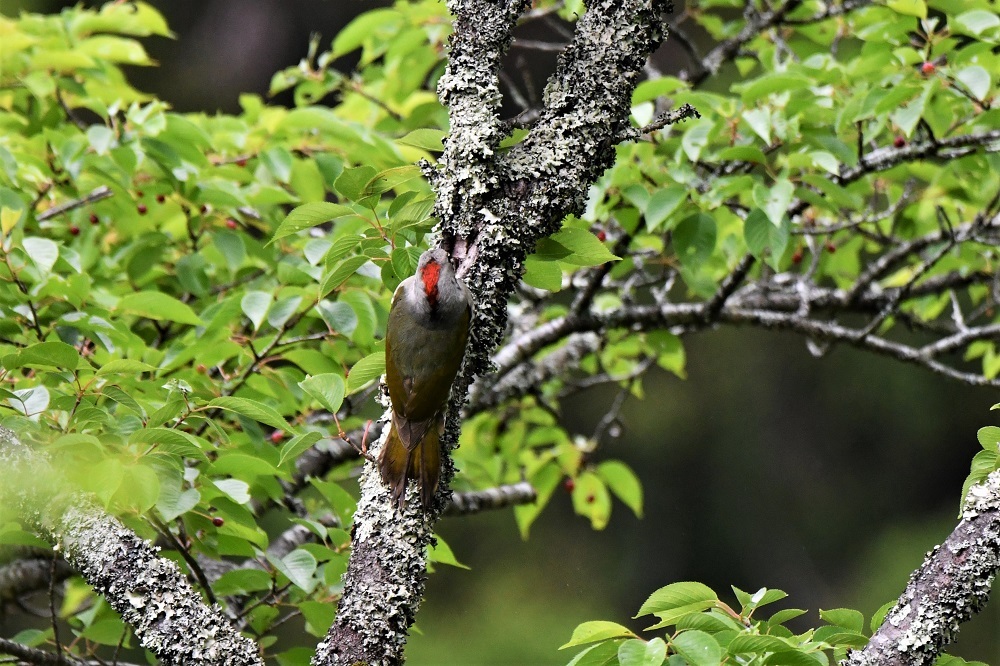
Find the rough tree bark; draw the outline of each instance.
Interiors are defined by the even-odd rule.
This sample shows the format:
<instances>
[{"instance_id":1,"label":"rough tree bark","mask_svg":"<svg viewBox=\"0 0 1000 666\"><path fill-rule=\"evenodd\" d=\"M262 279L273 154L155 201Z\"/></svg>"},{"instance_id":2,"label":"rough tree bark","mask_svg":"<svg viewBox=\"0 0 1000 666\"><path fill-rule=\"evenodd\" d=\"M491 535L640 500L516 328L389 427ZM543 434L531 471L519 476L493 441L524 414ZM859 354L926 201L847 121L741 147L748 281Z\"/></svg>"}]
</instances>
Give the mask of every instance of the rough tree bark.
<instances>
[{"instance_id":1,"label":"rough tree bark","mask_svg":"<svg viewBox=\"0 0 1000 666\"><path fill-rule=\"evenodd\" d=\"M508 298L519 280L522 262L537 240L556 231L565 215L582 211L588 187L613 163L614 149L629 127L630 98L647 57L662 41L667 3L660 0L606 0L590 3L545 90L544 108L525 140L503 154L498 146L511 130L500 118L499 66L519 16L526 8L524 0L498 4L484 0L453 0L447 5L455 17L448 69L439 84L439 95L449 109L451 128L439 169L427 169L437 196L435 212L441 221L443 245L450 250L477 301L470 350L453 391L444 441L453 447L458 438L461 408L472 380L490 369L490 357L505 332ZM407 633L424 592L426 552L454 470L447 460L435 509L424 515L413 500L402 513L394 507L372 464L366 465L357 513L353 549L336 621L317 651L313 664L400 664Z\"/></svg>"}]
</instances>

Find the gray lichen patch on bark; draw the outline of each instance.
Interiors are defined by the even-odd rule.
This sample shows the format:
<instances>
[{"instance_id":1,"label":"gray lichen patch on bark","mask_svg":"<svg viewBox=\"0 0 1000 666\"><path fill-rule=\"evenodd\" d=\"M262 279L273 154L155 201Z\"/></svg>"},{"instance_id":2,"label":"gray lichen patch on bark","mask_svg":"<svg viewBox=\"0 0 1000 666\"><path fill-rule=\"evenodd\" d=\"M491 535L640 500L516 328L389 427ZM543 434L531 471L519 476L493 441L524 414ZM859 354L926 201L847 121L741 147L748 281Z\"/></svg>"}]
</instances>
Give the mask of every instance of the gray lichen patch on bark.
<instances>
[{"instance_id":1,"label":"gray lichen patch on bark","mask_svg":"<svg viewBox=\"0 0 1000 666\"><path fill-rule=\"evenodd\" d=\"M988 600L993 580L1000 565L1000 471L994 471L981 483L970 488L963 510L962 520L947 539L928 553L921 567L913 573L905 590L864 649L852 652L844 662L845 666L920 666L933 663L944 648L954 640L961 624L983 608Z\"/></svg>"},{"instance_id":2,"label":"gray lichen patch on bark","mask_svg":"<svg viewBox=\"0 0 1000 666\"><path fill-rule=\"evenodd\" d=\"M52 544L63 556L132 628L141 645L154 653L163 664L171 666L257 666L262 664L257 645L251 640L239 634L218 608L208 608L173 561L158 557L157 550L92 501L87 495L63 488L44 456L21 444L11 431L0 428L0 466L5 475L0 487L0 495L5 505L16 507L24 523Z\"/></svg>"}]
</instances>

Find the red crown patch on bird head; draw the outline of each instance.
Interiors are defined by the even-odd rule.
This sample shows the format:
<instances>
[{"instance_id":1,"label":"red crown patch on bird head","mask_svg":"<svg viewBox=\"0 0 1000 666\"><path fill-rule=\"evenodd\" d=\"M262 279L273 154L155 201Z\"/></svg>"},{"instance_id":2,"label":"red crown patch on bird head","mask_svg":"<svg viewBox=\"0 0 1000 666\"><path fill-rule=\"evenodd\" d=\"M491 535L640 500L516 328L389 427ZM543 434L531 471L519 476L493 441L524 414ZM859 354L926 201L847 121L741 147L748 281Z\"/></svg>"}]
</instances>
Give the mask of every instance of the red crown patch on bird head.
<instances>
[{"instance_id":1,"label":"red crown patch on bird head","mask_svg":"<svg viewBox=\"0 0 1000 666\"><path fill-rule=\"evenodd\" d=\"M430 260L421 268L420 277L423 283L425 293L429 302L432 307L436 306L438 295L438 284L441 268L440 264L434 260Z\"/></svg>"}]
</instances>

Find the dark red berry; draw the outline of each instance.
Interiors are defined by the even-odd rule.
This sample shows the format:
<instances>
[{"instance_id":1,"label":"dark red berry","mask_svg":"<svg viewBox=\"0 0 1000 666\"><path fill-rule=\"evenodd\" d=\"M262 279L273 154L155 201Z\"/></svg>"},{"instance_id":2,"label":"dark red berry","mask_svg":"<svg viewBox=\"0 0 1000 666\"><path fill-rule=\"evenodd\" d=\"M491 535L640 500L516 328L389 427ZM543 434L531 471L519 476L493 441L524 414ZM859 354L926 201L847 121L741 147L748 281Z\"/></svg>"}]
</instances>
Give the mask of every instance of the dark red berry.
<instances>
[{"instance_id":1,"label":"dark red berry","mask_svg":"<svg viewBox=\"0 0 1000 666\"><path fill-rule=\"evenodd\" d=\"M927 61L921 64L921 71L924 75L928 75L932 74L936 71L936 67L934 63L929 61Z\"/></svg>"},{"instance_id":2,"label":"dark red berry","mask_svg":"<svg viewBox=\"0 0 1000 666\"><path fill-rule=\"evenodd\" d=\"M69 233L74 236L78 236L80 232L80 228L76 225L71 225L69 228Z\"/></svg>"},{"instance_id":3,"label":"dark red berry","mask_svg":"<svg viewBox=\"0 0 1000 666\"><path fill-rule=\"evenodd\" d=\"M235 164L241 167L245 167L247 164L247 159L245 158L240 158L235 161Z\"/></svg>"},{"instance_id":4,"label":"dark red berry","mask_svg":"<svg viewBox=\"0 0 1000 666\"><path fill-rule=\"evenodd\" d=\"M99 219L97 215L93 213L89 214L89 219L90 223L95 225L99 223Z\"/></svg>"},{"instance_id":5,"label":"dark red berry","mask_svg":"<svg viewBox=\"0 0 1000 666\"><path fill-rule=\"evenodd\" d=\"M203 364L198 364L195 369L200 374L205 374L207 371L207 367Z\"/></svg>"},{"instance_id":6,"label":"dark red berry","mask_svg":"<svg viewBox=\"0 0 1000 666\"><path fill-rule=\"evenodd\" d=\"M225 222L225 224L229 229L233 230L237 229L239 225L237 221L229 217Z\"/></svg>"},{"instance_id":7,"label":"dark red berry","mask_svg":"<svg viewBox=\"0 0 1000 666\"><path fill-rule=\"evenodd\" d=\"M563 487L566 492L572 492L575 487L575 479L567 477L563 483Z\"/></svg>"},{"instance_id":8,"label":"dark red berry","mask_svg":"<svg viewBox=\"0 0 1000 666\"><path fill-rule=\"evenodd\" d=\"M803 252L801 248L798 248L793 254L791 259L794 264L798 264L802 262L803 256Z\"/></svg>"},{"instance_id":9,"label":"dark red berry","mask_svg":"<svg viewBox=\"0 0 1000 666\"><path fill-rule=\"evenodd\" d=\"M207 205L203 204L202 204L199 209L199 210L201 214L205 214L207 211L208 210Z\"/></svg>"},{"instance_id":10,"label":"dark red berry","mask_svg":"<svg viewBox=\"0 0 1000 666\"><path fill-rule=\"evenodd\" d=\"M586 501L589 505L590 504L594 503L596 498L593 494L591 494L587 496Z\"/></svg>"},{"instance_id":11,"label":"dark red berry","mask_svg":"<svg viewBox=\"0 0 1000 666\"><path fill-rule=\"evenodd\" d=\"M165 195L159 193L156 197L156 201L161 204L165 202Z\"/></svg>"},{"instance_id":12,"label":"dark red berry","mask_svg":"<svg viewBox=\"0 0 1000 666\"><path fill-rule=\"evenodd\" d=\"M137 210L139 214L144 215L147 213L148 209L146 205L141 203L137 205Z\"/></svg>"},{"instance_id":13,"label":"dark red berry","mask_svg":"<svg viewBox=\"0 0 1000 666\"><path fill-rule=\"evenodd\" d=\"M893 141L894 148L903 148L906 144L906 139L902 136L896 136Z\"/></svg>"},{"instance_id":14,"label":"dark red berry","mask_svg":"<svg viewBox=\"0 0 1000 666\"><path fill-rule=\"evenodd\" d=\"M270 438L273 443L276 444L280 443L284 438L284 432L280 430L276 430L271 433Z\"/></svg>"},{"instance_id":15,"label":"dark red berry","mask_svg":"<svg viewBox=\"0 0 1000 666\"><path fill-rule=\"evenodd\" d=\"M135 192L136 196L140 198L144 196L144 192L141 190L136 190Z\"/></svg>"},{"instance_id":16,"label":"dark red berry","mask_svg":"<svg viewBox=\"0 0 1000 666\"><path fill-rule=\"evenodd\" d=\"M828 242L826 245L826 251L832 254L836 252L837 248L837 246L832 242Z\"/></svg>"},{"instance_id":17,"label":"dark red berry","mask_svg":"<svg viewBox=\"0 0 1000 666\"><path fill-rule=\"evenodd\" d=\"M603 230L599 231L598 231L596 235L599 241L603 242L606 240L607 236L606 232Z\"/></svg>"},{"instance_id":18,"label":"dark red berry","mask_svg":"<svg viewBox=\"0 0 1000 666\"><path fill-rule=\"evenodd\" d=\"M217 516L212 518L212 522L214 526L219 527L223 526L225 521L222 517Z\"/></svg>"}]
</instances>

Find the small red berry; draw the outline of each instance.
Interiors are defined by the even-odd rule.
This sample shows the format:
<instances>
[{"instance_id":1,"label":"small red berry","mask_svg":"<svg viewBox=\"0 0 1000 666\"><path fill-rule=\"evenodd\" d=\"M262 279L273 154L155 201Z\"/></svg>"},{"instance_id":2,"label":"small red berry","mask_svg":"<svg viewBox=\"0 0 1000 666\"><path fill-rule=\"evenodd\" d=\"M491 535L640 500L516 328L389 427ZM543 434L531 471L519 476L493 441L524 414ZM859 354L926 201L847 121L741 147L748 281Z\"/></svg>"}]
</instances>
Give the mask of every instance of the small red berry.
<instances>
[{"instance_id":1,"label":"small red berry","mask_svg":"<svg viewBox=\"0 0 1000 666\"><path fill-rule=\"evenodd\" d=\"M894 148L903 148L906 144L906 139L902 136L896 136L893 141Z\"/></svg>"},{"instance_id":2,"label":"small red berry","mask_svg":"<svg viewBox=\"0 0 1000 666\"><path fill-rule=\"evenodd\" d=\"M563 487L566 492L572 492L575 488L575 479L567 477L563 483Z\"/></svg>"},{"instance_id":3,"label":"small red berry","mask_svg":"<svg viewBox=\"0 0 1000 666\"><path fill-rule=\"evenodd\" d=\"M219 527L223 526L225 521L222 517L217 516L212 518L212 524L217 527Z\"/></svg>"},{"instance_id":4,"label":"small red berry","mask_svg":"<svg viewBox=\"0 0 1000 666\"><path fill-rule=\"evenodd\" d=\"M599 231L598 231L596 235L599 241L603 242L606 240L607 236L606 232L603 230Z\"/></svg>"},{"instance_id":5,"label":"small red berry","mask_svg":"<svg viewBox=\"0 0 1000 666\"><path fill-rule=\"evenodd\" d=\"M198 364L195 369L200 374L204 374L208 371L206 365L202 364Z\"/></svg>"},{"instance_id":6,"label":"small red berry","mask_svg":"<svg viewBox=\"0 0 1000 666\"><path fill-rule=\"evenodd\" d=\"M69 233L74 236L76 236L80 234L80 228L76 225L71 225L69 228Z\"/></svg>"},{"instance_id":7,"label":"small red berry","mask_svg":"<svg viewBox=\"0 0 1000 666\"><path fill-rule=\"evenodd\" d=\"M161 204L165 202L165 195L159 193L156 197L156 201Z\"/></svg>"},{"instance_id":8,"label":"small red berry","mask_svg":"<svg viewBox=\"0 0 1000 666\"><path fill-rule=\"evenodd\" d=\"M135 193L137 197L141 198L144 196L144 192L141 190L136 190Z\"/></svg>"},{"instance_id":9,"label":"small red berry","mask_svg":"<svg viewBox=\"0 0 1000 666\"><path fill-rule=\"evenodd\" d=\"M239 225L237 221L231 218L225 220L225 224L229 229L233 230L237 229Z\"/></svg>"},{"instance_id":10,"label":"small red berry","mask_svg":"<svg viewBox=\"0 0 1000 666\"><path fill-rule=\"evenodd\" d=\"M99 219L97 215L93 213L89 214L89 219L90 223L95 225L99 223Z\"/></svg>"},{"instance_id":11,"label":"small red berry","mask_svg":"<svg viewBox=\"0 0 1000 666\"><path fill-rule=\"evenodd\" d=\"M801 248L798 248L793 254L791 259L794 264L798 264L802 262L803 256L803 252Z\"/></svg>"},{"instance_id":12,"label":"small red berry","mask_svg":"<svg viewBox=\"0 0 1000 666\"><path fill-rule=\"evenodd\" d=\"M137 209L138 213L142 215L146 214L148 210L147 206L144 204L138 204Z\"/></svg>"},{"instance_id":13,"label":"small red berry","mask_svg":"<svg viewBox=\"0 0 1000 666\"><path fill-rule=\"evenodd\" d=\"M589 505L590 504L594 503L596 498L593 494L591 494L587 496L586 501Z\"/></svg>"},{"instance_id":14,"label":"small red berry","mask_svg":"<svg viewBox=\"0 0 1000 666\"><path fill-rule=\"evenodd\" d=\"M247 159L245 158L240 158L235 161L235 164L241 167L245 167L247 164Z\"/></svg>"},{"instance_id":15,"label":"small red berry","mask_svg":"<svg viewBox=\"0 0 1000 666\"><path fill-rule=\"evenodd\" d=\"M203 204L202 204L199 209L200 213L204 215L206 212L207 214L208 209L207 205Z\"/></svg>"},{"instance_id":16,"label":"small red berry","mask_svg":"<svg viewBox=\"0 0 1000 666\"><path fill-rule=\"evenodd\" d=\"M837 246L832 242L828 242L826 245L826 250L830 253L832 254L836 252L837 248Z\"/></svg>"},{"instance_id":17,"label":"small red berry","mask_svg":"<svg viewBox=\"0 0 1000 666\"><path fill-rule=\"evenodd\" d=\"M270 438L273 444L277 444L281 442L284 438L284 432L280 430L276 430L271 433Z\"/></svg>"},{"instance_id":18,"label":"small red berry","mask_svg":"<svg viewBox=\"0 0 1000 666\"><path fill-rule=\"evenodd\" d=\"M936 67L934 63L929 61L924 61L921 66L921 71L924 75L928 75L932 74L936 71Z\"/></svg>"}]
</instances>

